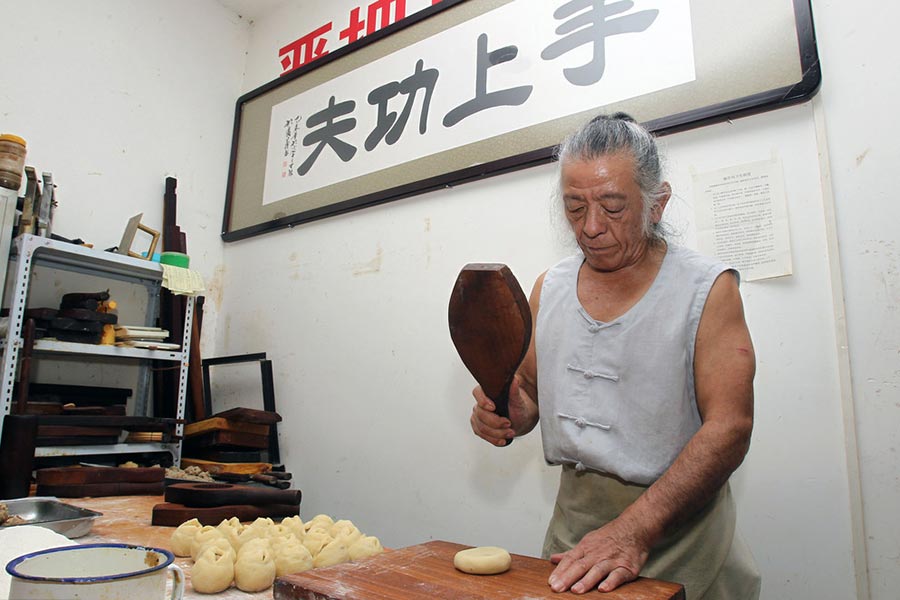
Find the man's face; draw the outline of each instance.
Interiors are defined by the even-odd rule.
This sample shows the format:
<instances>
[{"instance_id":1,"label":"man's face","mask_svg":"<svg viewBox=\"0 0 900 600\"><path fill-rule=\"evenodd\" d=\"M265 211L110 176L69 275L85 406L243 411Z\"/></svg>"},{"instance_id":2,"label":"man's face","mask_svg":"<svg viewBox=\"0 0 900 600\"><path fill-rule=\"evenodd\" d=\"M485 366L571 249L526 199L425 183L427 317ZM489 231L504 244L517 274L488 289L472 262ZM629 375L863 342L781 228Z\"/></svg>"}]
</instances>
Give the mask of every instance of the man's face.
<instances>
[{"instance_id":1,"label":"man's face","mask_svg":"<svg viewBox=\"0 0 900 600\"><path fill-rule=\"evenodd\" d=\"M648 245L643 226L643 203L641 191L634 177L634 161L629 153L617 153L586 161L570 161L563 164L561 170L561 184L565 213L578 243L583 252L590 267L598 271L614 271L633 264L642 256ZM661 207L652 209L650 217L653 223L658 222L661 215Z\"/></svg>"}]
</instances>

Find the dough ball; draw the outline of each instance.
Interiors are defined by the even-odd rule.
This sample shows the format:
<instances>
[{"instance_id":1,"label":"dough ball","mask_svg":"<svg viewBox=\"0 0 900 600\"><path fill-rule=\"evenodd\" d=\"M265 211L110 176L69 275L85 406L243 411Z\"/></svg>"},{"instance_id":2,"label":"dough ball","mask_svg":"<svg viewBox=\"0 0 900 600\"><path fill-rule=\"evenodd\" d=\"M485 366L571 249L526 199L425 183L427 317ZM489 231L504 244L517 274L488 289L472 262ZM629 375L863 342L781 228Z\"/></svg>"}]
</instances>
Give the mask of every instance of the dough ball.
<instances>
[{"instance_id":1,"label":"dough ball","mask_svg":"<svg viewBox=\"0 0 900 600\"><path fill-rule=\"evenodd\" d=\"M353 561L362 559L377 555L383 552L383 548L377 537L371 536L364 536L355 541L348 549L350 560Z\"/></svg>"},{"instance_id":2,"label":"dough ball","mask_svg":"<svg viewBox=\"0 0 900 600\"><path fill-rule=\"evenodd\" d=\"M316 527L320 527L328 531L333 524L334 524L334 520L330 516L323 514L319 514L305 524L305 528L307 532Z\"/></svg>"},{"instance_id":3,"label":"dough ball","mask_svg":"<svg viewBox=\"0 0 900 600\"><path fill-rule=\"evenodd\" d=\"M344 538L348 546L351 545L364 535L362 533L350 520L339 520L333 524L329 530L330 535L336 539L340 538Z\"/></svg>"},{"instance_id":4,"label":"dough ball","mask_svg":"<svg viewBox=\"0 0 900 600\"><path fill-rule=\"evenodd\" d=\"M466 549L459 552L454 556L454 568L466 573L484 575L498 574L507 571L511 565L511 556L505 549L491 546Z\"/></svg>"},{"instance_id":5,"label":"dough ball","mask_svg":"<svg viewBox=\"0 0 900 600\"><path fill-rule=\"evenodd\" d=\"M303 522L299 515L293 515L295 516L285 518L281 521L281 525L285 526L294 533L298 540L302 540L304 533L305 535L306 530Z\"/></svg>"},{"instance_id":6,"label":"dough ball","mask_svg":"<svg viewBox=\"0 0 900 600\"><path fill-rule=\"evenodd\" d=\"M235 517L230 518L232 519L224 520L215 527L231 545L236 550L240 547L237 539L241 531L245 530L245 526Z\"/></svg>"},{"instance_id":7,"label":"dough ball","mask_svg":"<svg viewBox=\"0 0 900 600\"><path fill-rule=\"evenodd\" d=\"M207 550L211 548L216 548L229 557L233 563L236 559L236 553L231 544L225 537L217 537L219 538L214 538L202 544L196 554L198 558Z\"/></svg>"},{"instance_id":8,"label":"dough ball","mask_svg":"<svg viewBox=\"0 0 900 600\"><path fill-rule=\"evenodd\" d=\"M242 556L249 555L249 554L258 553L263 550L271 553L271 544L268 538L257 538L248 541L240 548L237 554L237 559L240 560Z\"/></svg>"},{"instance_id":9,"label":"dough ball","mask_svg":"<svg viewBox=\"0 0 900 600\"><path fill-rule=\"evenodd\" d=\"M283 538L294 535L291 529L285 525L279 524L275 524L267 530L267 537L270 539Z\"/></svg>"},{"instance_id":10,"label":"dough ball","mask_svg":"<svg viewBox=\"0 0 900 600\"><path fill-rule=\"evenodd\" d=\"M316 557L324 547L333 541L333 538L324 529L314 528L307 533L302 542L313 557Z\"/></svg>"},{"instance_id":11,"label":"dough ball","mask_svg":"<svg viewBox=\"0 0 900 600\"><path fill-rule=\"evenodd\" d=\"M176 528L172 535L170 542L172 552L177 556L182 557L190 556L190 551L191 543L196 533L203 527L198 519L194 518L183 523Z\"/></svg>"},{"instance_id":12,"label":"dough ball","mask_svg":"<svg viewBox=\"0 0 900 600\"><path fill-rule=\"evenodd\" d=\"M225 553L218 547L207 547L198 557L191 570L191 581L193 589L200 593L212 594L222 592L230 586L234 576L233 551L229 550L230 555Z\"/></svg>"},{"instance_id":13,"label":"dough ball","mask_svg":"<svg viewBox=\"0 0 900 600\"><path fill-rule=\"evenodd\" d=\"M246 526L234 536L232 543L238 552L243 545L252 540L266 537L265 532L260 526L255 528L248 526Z\"/></svg>"},{"instance_id":14,"label":"dough ball","mask_svg":"<svg viewBox=\"0 0 900 600\"><path fill-rule=\"evenodd\" d=\"M276 566L271 549L266 545L254 543L238 556L238 560L234 565L234 578L236 586L241 590L247 592L257 592L269 588L274 582L276 575Z\"/></svg>"},{"instance_id":15,"label":"dough ball","mask_svg":"<svg viewBox=\"0 0 900 600\"><path fill-rule=\"evenodd\" d=\"M256 529L261 531L267 535L270 528L274 526L274 522L271 518L267 517L259 517L251 523L248 527L252 529Z\"/></svg>"},{"instance_id":16,"label":"dough ball","mask_svg":"<svg viewBox=\"0 0 900 600\"><path fill-rule=\"evenodd\" d=\"M190 545L190 555L192 559L196 561L197 557L202 546L215 539L219 539L224 537L215 526L202 526L195 534Z\"/></svg>"},{"instance_id":17,"label":"dough ball","mask_svg":"<svg viewBox=\"0 0 900 600\"><path fill-rule=\"evenodd\" d=\"M348 562L350 560L348 547L342 538L338 538L333 540L321 549L314 559L315 568L331 566Z\"/></svg>"},{"instance_id":18,"label":"dough ball","mask_svg":"<svg viewBox=\"0 0 900 600\"><path fill-rule=\"evenodd\" d=\"M294 537L283 540L275 551L276 576L278 577L289 574L302 572L313 568L314 564L314 559L307 549Z\"/></svg>"}]
</instances>

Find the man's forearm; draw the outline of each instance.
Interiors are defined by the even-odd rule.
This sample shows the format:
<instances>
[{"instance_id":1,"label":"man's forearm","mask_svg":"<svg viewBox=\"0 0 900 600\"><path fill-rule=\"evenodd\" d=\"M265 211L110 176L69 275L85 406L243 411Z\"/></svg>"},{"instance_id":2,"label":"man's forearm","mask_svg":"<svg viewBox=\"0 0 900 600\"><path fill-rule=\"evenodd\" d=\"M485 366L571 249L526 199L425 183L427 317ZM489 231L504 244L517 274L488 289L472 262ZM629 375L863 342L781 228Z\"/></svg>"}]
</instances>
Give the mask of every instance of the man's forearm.
<instances>
[{"instance_id":1,"label":"man's forearm","mask_svg":"<svg viewBox=\"0 0 900 600\"><path fill-rule=\"evenodd\" d=\"M674 527L688 519L705 506L726 482L732 473L741 463L748 450L752 428L752 417L727 423L707 422L698 431L659 480L649 487L620 517L633 523L650 547Z\"/></svg>"}]
</instances>

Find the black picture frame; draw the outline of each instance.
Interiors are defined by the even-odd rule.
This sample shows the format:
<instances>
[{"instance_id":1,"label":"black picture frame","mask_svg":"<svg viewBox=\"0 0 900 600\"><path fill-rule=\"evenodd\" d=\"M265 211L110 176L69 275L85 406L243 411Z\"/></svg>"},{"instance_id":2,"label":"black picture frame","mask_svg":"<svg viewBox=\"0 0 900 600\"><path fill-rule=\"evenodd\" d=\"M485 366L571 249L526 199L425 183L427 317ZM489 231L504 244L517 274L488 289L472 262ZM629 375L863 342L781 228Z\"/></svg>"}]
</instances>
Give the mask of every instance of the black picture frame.
<instances>
[{"instance_id":1,"label":"black picture frame","mask_svg":"<svg viewBox=\"0 0 900 600\"><path fill-rule=\"evenodd\" d=\"M263 206L261 190L243 182L258 178L257 163L266 157L260 157L256 140L256 152L245 150L252 131L244 124L249 106L260 114L285 97L286 90L312 79L329 80L319 75L328 71L340 73L344 62L351 68L365 62L367 55L382 56L390 52L384 49L401 36L427 36L427 32L439 29L442 21L451 22L456 12L486 11L509 0L444 0L325 56L240 97L236 104L222 231L223 241L230 242L463 183L546 163L552 160L555 147L565 134L592 115L581 114L558 120L539 147L507 155L508 144L496 143L496 155L477 164L428 173L420 178L394 185L388 181L376 186L361 176L356 189L343 186L327 204L307 208L285 201L286 208ZM643 118L645 114L658 110L659 102L653 102L653 111L648 111L641 101L650 102L649 95L598 108L594 113L624 110L632 114L658 135L665 135L804 102L815 94L822 82L810 0L792 0L790 5L783 2L770 2L776 11L791 9L791 14L761 15L762 20L770 18L783 23L792 18L797 42L796 49L776 57L766 57L766 63L782 61L798 74L795 80L768 87L757 66L751 76L762 79L760 91L727 98L727 90L717 92L726 96L713 102L703 103L695 107ZM704 18L704 11L728 14L727 3L737 3L742 0L691 0L692 19ZM722 68L716 70L726 72L716 84L719 89L745 74ZM714 53L720 50L698 48L695 32L695 51ZM697 85L712 85L708 79L702 82L699 73ZM262 133L256 126L251 134L259 137Z\"/></svg>"}]
</instances>

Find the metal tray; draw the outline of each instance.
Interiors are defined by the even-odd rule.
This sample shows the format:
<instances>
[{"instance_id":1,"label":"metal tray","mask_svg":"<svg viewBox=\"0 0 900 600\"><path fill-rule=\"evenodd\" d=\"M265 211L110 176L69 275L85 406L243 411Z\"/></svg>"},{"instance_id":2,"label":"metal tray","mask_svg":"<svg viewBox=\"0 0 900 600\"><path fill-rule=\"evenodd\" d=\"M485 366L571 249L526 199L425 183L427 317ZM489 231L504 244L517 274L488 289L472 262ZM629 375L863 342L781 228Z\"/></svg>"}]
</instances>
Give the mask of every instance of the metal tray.
<instances>
[{"instance_id":1,"label":"metal tray","mask_svg":"<svg viewBox=\"0 0 900 600\"><path fill-rule=\"evenodd\" d=\"M26 498L0 501L7 505L10 516L17 515L26 520L20 525L35 525L44 527L73 539L87 535L91 530L94 520L103 514L102 513L78 507L60 502L56 497L30 497ZM2 529L14 528L19 525L2 526Z\"/></svg>"}]
</instances>

